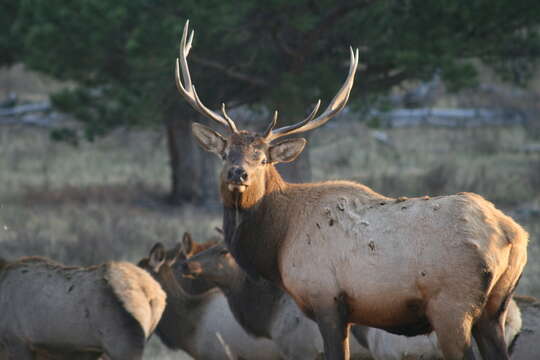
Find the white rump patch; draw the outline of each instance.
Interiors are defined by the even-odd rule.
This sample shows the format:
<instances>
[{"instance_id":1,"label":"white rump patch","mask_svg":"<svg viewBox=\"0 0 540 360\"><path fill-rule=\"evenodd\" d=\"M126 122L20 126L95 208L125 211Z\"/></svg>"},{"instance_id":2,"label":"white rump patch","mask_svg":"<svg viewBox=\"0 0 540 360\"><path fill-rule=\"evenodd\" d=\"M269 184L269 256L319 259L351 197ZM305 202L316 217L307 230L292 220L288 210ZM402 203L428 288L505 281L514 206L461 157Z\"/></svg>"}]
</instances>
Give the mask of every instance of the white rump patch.
<instances>
[{"instance_id":1,"label":"white rump patch","mask_svg":"<svg viewBox=\"0 0 540 360\"><path fill-rule=\"evenodd\" d=\"M146 339L154 331L158 323L165 308L166 302L166 295L159 284L145 271L130 263L124 262L112 262L107 264L107 270L105 277L108 282L111 286L115 294L124 306L124 307L140 324L143 329Z\"/></svg>"}]
</instances>

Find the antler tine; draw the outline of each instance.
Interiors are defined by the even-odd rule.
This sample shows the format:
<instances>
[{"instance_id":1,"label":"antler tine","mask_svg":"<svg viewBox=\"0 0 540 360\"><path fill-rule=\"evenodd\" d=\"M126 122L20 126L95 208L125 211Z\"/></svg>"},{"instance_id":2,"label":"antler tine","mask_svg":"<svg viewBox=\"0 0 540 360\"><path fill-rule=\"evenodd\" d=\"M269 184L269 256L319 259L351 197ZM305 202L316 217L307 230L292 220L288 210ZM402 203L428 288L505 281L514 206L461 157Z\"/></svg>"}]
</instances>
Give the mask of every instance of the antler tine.
<instances>
[{"instance_id":1,"label":"antler tine","mask_svg":"<svg viewBox=\"0 0 540 360\"><path fill-rule=\"evenodd\" d=\"M276 109L273 116L273 118L263 134L264 139L265 138L269 138L268 137L275 126L277 124L278 112Z\"/></svg>"},{"instance_id":2,"label":"antler tine","mask_svg":"<svg viewBox=\"0 0 540 360\"><path fill-rule=\"evenodd\" d=\"M221 110L224 117L228 124L228 125L232 132L237 133L238 133L238 131L234 122L228 115L226 112L225 103L222 103L222 105Z\"/></svg>"},{"instance_id":3,"label":"antler tine","mask_svg":"<svg viewBox=\"0 0 540 360\"><path fill-rule=\"evenodd\" d=\"M227 126L232 132L237 132L237 129L232 118L225 119L220 115L206 107L200 100L193 84L192 83L187 60L191 48L194 35L194 31L192 31L188 40L189 20L187 20L184 27L180 45L180 54L176 61L175 76L176 84L179 91L192 107L201 114L221 124ZM184 83L181 81L183 77Z\"/></svg>"},{"instance_id":4,"label":"antler tine","mask_svg":"<svg viewBox=\"0 0 540 360\"><path fill-rule=\"evenodd\" d=\"M298 129L302 127L314 119L319 109L321 104L321 100L319 99L316 104L314 108L307 118L295 124L282 127L272 131L266 136L267 141L271 141L280 137L287 135L292 134L294 130Z\"/></svg>"},{"instance_id":5,"label":"antler tine","mask_svg":"<svg viewBox=\"0 0 540 360\"><path fill-rule=\"evenodd\" d=\"M308 117L299 123L279 128L274 130L267 136L267 140L271 141L284 136L308 131L323 125L339 113L345 106L348 100L354 81L356 71L358 64L358 48L354 52L351 46L350 51L350 65L348 75L343 85L336 95L322 114L315 118L315 115L320 105L320 99L318 102L314 110Z\"/></svg>"}]
</instances>

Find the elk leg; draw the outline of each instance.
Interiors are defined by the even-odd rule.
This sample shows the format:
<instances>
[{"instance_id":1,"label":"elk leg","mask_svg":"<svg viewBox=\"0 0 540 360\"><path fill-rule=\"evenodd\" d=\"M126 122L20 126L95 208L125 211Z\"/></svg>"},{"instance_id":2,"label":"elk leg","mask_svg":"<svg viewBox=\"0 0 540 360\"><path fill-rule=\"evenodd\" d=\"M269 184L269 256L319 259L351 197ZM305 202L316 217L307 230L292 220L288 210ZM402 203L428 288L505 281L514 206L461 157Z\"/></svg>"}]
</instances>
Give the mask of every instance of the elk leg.
<instances>
[{"instance_id":1,"label":"elk leg","mask_svg":"<svg viewBox=\"0 0 540 360\"><path fill-rule=\"evenodd\" d=\"M348 360L350 356L349 351L349 342L348 338L349 330L349 325L346 316L347 315L346 306L340 298L336 297L333 302L333 303L315 310L315 318L324 341L324 349L326 360Z\"/></svg>"},{"instance_id":2,"label":"elk leg","mask_svg":"<svg viewBox=\"0 0 540 360\"><path fill-rule=\"evenodd\" d=\"M477 322L473 328L473 333L479 348L481 354L483 358L493 360L506 360L510 359L504 337L504 328L503 323L500 318L498 319L491 318L483 315Z\"/></svg>"},{"instance_id":3,"label":"elk leg","mask_svg":"<svg viewBox=\"0 0 540 360\"><path fill-rule=\"evenodd\" d=\"M473 317L466 311L458 306L452 307L448 307L448 302L435 300L434 302L428 305L427 314L430 322L437 335L439 345L445 360L475 360L475 356L472 349L472 329Z\"/></svg>"}]
</instances>

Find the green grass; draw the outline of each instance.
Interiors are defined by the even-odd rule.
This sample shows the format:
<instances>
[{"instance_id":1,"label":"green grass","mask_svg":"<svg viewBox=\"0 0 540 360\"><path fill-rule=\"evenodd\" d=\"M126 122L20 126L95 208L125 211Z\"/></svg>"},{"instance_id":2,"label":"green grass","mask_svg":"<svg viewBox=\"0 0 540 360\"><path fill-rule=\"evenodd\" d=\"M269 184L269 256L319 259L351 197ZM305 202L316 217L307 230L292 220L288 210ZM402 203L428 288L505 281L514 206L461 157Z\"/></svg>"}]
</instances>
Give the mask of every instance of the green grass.
<instances>
[{"instance_id":1,"label":"green grass","mask_svg":"<svg viewBox=\"0 0 540 360\"><path fill-rule=\"evenodd\" d=\"M169 172L163 134L154 131L136 132L119 131L92 144L84 143L77 147L51 142L46 131L34 127L0 127L0 256L10 258L26 255L45 255L69 264L87 265L113 259L136 261L145 255L157 240L170 245L180 240L184 231L191 231L196 239L204 239L213 235L215 226L221 224L219 211L187 206L180 208L168 206L164 200L167 193ZM435 195L466 191L478 192L513 215L521 208L540 209L540 195L538 186L540 155L518 152L519 146L528 142L527 133L521 128L443 129L386 129L393 146L379 144L370 134L370 130L358 123L349 124L341 122L339 128L326 127L316 131L309 144L314 180L346 178L362 182L382 193L394 196ZM529 261L518 293L540 296L540 265L536 260L540 254L540 217L529 216L516 218L531 234ZM145 358L179 358L178 353L166 352L160 342L153 339Z\"/></svg>"}]
</instances>

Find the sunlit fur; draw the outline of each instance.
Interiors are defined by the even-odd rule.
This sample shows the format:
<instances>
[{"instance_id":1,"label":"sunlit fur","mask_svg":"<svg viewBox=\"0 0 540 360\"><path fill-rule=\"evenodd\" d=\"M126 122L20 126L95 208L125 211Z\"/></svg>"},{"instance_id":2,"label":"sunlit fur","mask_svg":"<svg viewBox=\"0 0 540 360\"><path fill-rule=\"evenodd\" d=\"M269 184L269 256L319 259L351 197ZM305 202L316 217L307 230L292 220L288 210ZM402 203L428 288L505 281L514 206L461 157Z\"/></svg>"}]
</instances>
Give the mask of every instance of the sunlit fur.
<instances>
[{"instance_id":1,"label":"sunlit fur","mask_svg":"<svg viewBox=\"0 0 540 360\"><path fill-rule=\"evenodd\" d=\"M392 334L383 330L372 328L365 328L362 335L363 341L367 342L369 350L375 360L442 360L444 359L439 347L436 334L433 332L427 335L421 335L413 337L409 337ZM510 347L521 331L522 325L522 319L520 310L516 302L512 299L509 304L505 325L505 344Z\"/></svg>"},{"instance_id":2,"label":"sunlit fur","mask_svg":"<svg viewBox=\"0 0 540 360\"><path fill-rule=\"evenodd\" d=\"M62 353L85 359L91 359L103 352L112 360L131 358L142 359L144 344L161 316L165 303L165 295L158 284L147 273L131 264L123 262L115 262L89 267L67 267L45 258L35 257L26 257L8 264L0 271L0 306L3 314L0 318L0 348L5 347L9 359L32 360L31 351L36 351L42 355L53 354L55 358L65 358Z\"/></svg>"},{"instance_id":3,"label":"sunlit fur","mask_svg":"<svg viewBox=\"0 0 540 360\"><path fill-rule=\"evenodd\" d=\"M528 235L519 225L479 195L468 193L432 198L395 199L386 197L360 184L343 181L302 184L286 184L273 166L280 159L268 159L269 149L279 145L266 143L254 133L242 132L225 137L221 153L224 163L220 186L224 209L224 228L226 242L237 262L252 276L261 276L283 287L307 314L326 321L327 334L335 338L329 342L329 357L341 359L347 348L342 324L330 331L330 324L352 322L412 335L436 330L442 351L448 359L460 358L470 351L472 325L484 356L508 360L503 337L503 326L507 305L526 263ZM242 166L248 174L249 184L243 193L229 191L224 175L230 166ZM255 153L266 148L267 163L253 161Z\"/></svg>"},{"instance_id":4,"label":"sunlit fur","mask_svg":"<svg viewBox=\"0 0 540 360\"><path fill-rule=\"evenodd\" d=\"M266 337L272 339L279 349L283 359L314 359L323 352L323 343L316 323L305 317L289 295L280 289L264 280L254 281L249 278L232 257L224 244L218 244L199 254L189 259L185 272L189 274L195 274L197 278L212 282L218 286L226 296L231 309L235 317L242 326L253 335ZM353 340L351 344L351 352L354 358L369 357L369 352Z\"/></svg>"}]
</instances>

